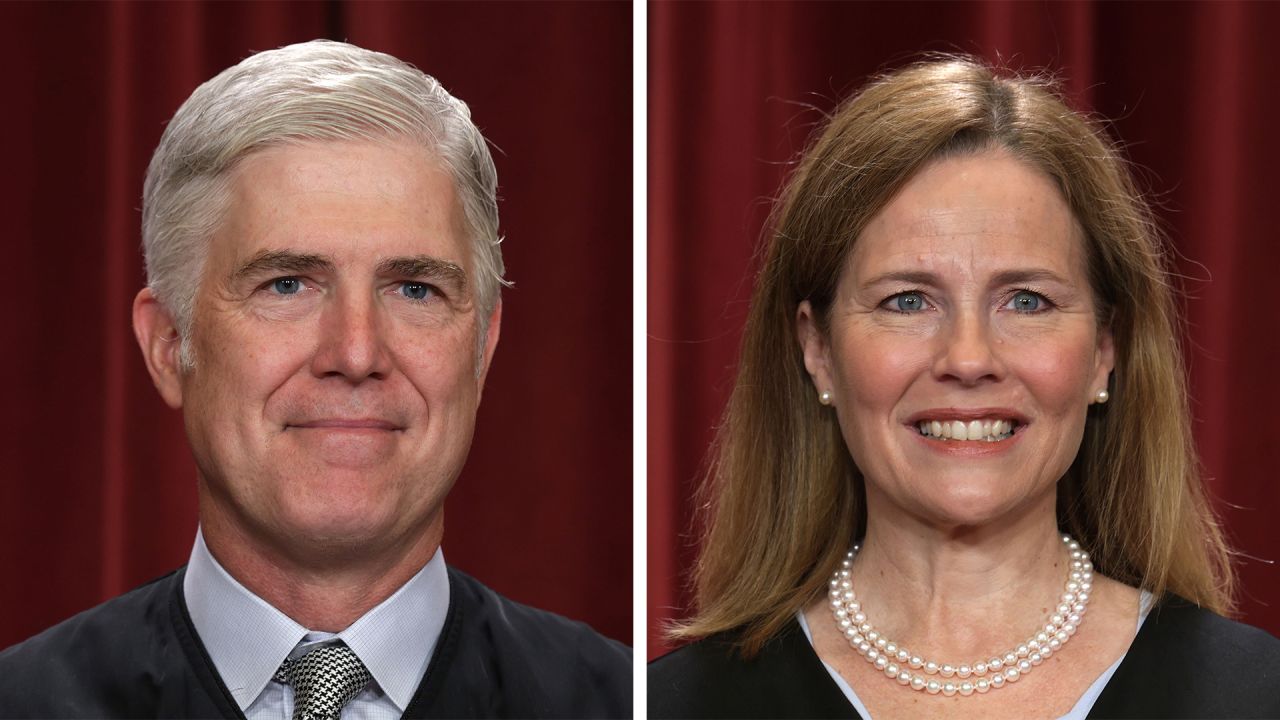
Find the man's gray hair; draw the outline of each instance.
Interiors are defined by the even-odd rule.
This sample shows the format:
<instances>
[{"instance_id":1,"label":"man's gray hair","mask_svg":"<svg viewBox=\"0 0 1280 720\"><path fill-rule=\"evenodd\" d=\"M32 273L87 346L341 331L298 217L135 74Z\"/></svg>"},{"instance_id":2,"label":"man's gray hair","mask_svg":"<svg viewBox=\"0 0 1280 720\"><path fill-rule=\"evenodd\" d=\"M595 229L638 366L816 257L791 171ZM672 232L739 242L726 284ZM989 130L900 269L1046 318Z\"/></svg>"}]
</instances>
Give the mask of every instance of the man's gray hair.
<instances>
[{"instance_id":1,"label":"man's gray hair","mask_svg":"<svg viewBox=\"0 0 1280 720\"><path fill-rule=\"evenodd\" d=\"M504 271L498 234L495 167L484 138L471 119L467 105L450 95L435 79L391 56L335 41L317 40L258 53L227 69L197 88L170 121L152 158L144 186L142 232L148 284L158 301L173 315L180 336L182 365L189 369L195 364L190 342L195 297L208 253L208 245L230 203L230 171L245 157L257 151L290 142L407 139L421 143L436 156L453 179L472 245L476 278L472 278L479 326L478 348L483 349L489 316L497 301Z\"/></svg>"}]
</instances>

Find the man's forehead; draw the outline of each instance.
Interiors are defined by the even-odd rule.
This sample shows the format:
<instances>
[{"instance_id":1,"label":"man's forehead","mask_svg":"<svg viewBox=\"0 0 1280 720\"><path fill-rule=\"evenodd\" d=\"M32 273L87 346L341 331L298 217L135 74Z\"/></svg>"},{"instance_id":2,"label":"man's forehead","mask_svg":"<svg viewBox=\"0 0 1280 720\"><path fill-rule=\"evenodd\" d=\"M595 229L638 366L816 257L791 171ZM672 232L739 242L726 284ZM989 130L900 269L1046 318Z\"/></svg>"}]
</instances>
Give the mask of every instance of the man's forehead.
<instances>
[{"instance_id":1,"label":"man's forehead","mask_svg":"<svg viewBox=\"0 0 1280 720\"><path fill-rule=\"evenodd\" d=\"M407 141L312 141L277 145L257 151L241 160L230 173L234 202L264 202L267 209L277 208L287 199L322 198L329 194L399 204L425 211L456 205L458 198L451 174L437 155L419 144Z\"/></svg>"},{"instance_id":2,"label":"man's forehead","mask_svg":"<svg viewBox=\"0 0 1280 720\"><path fill-rule=\"evenodd\" d=\"M383 139L356 139L310 140L278 142L253 151L238 161L231 172L256 174L259 178L274 175L289 177L303 183L320 179L328 186L352 191L393 192L403 185L402 177L385 173L355 174L348 171L353 163L365 164L392 165L402 169L447 174L447 166L436 153L420 143L406 138L387 138ZM328 168L341 168L332 180L318 173Z\"/></svg>"},{"instance_id":3,"label":"man's forehead","mask_svg":"<svg viewBox=\"0 0 1280 720\"><path fill-rule=\"evenodd\" d=\"M326 256L334 267L354 263L373 265L390 258L430 257L469 268L470 255L465 237L465 225L451 176L419 145L360 142L335 142L288 145L265 149L245 159L232 176L231 198L213 249L226 263L240 265L263 253Z\"/></svg>"}]
</instances>

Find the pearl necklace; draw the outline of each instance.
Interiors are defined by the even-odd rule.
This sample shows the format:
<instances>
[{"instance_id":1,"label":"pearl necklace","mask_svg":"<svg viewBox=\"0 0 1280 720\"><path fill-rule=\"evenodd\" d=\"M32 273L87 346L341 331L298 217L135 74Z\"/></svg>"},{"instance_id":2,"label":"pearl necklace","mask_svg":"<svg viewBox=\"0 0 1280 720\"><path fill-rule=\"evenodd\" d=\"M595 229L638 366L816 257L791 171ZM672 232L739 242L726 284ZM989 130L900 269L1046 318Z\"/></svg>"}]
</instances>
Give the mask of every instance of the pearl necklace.
<instances>
[{"instance_id":1,"label":"pearl necklace","mask_svg":"<svg viewBox=\"0 0 1280 720\"><path fill-rule=\"evenodd\" d=\"M830 603L838 628L856 651L888 677L914 690L948 696L981 694L1013 683L1061 649L1078 628L1086 611L1092 584L1093 566L1088 555L1066 534L1061 538L1071 554L1071 568L1059 604L1042 629L1016 648L982 661L962 665L942 664L924 659L885 637L873 628L856 597L851 583L851 565L860 546L856 545L849 551L830 581ZM943 681L930 676L940 675Z\"/></svg>"}]
</instances>

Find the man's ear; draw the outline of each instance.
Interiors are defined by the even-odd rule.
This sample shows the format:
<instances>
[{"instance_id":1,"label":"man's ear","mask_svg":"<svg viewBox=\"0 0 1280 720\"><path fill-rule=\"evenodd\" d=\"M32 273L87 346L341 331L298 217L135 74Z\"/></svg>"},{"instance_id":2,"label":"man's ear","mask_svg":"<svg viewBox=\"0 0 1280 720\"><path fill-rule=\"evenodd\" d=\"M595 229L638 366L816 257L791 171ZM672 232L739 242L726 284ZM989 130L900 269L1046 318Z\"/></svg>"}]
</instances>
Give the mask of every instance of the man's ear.
<instances>
[{"instance_id":1,"label":"man's ear","mask_svg":"<svg viewBox=\"0 0 1280 720\"><path fill-rule=\"evenodd\" d=\"M149 372L157 389L164 400L171 408L178 409L182 407L182 392L179 355L181 340L173 318L155 297L150 288L143 288L135 298L132 311L134 332Z\"/></svg>"},{"instance_id":2,"label":"man's ear","mask_svg":"<svg viewBox=\"0 0 1280 720\"><path fill-rule=\"evenodd\" d=\"M502 300L498 298L490 315L488 324L483 353L477 375L478 388L482 391L493 356L499 339L502 310Z\"/></svg>"},{"instance_id":3,"label":"man's ear","mask_svg":"<svg viewBox=\"0 0 1280 720\"><path fill-rule=\"evenodd\" d=\"M819 394L826 392L835 394L835 389L830 369L830 361L829 346L827 338L820 328L817 317L808 300L799 303L796 313L796 338L802 349L805 366L815 387L815 392Z\"/></svg>"}]
</instances>

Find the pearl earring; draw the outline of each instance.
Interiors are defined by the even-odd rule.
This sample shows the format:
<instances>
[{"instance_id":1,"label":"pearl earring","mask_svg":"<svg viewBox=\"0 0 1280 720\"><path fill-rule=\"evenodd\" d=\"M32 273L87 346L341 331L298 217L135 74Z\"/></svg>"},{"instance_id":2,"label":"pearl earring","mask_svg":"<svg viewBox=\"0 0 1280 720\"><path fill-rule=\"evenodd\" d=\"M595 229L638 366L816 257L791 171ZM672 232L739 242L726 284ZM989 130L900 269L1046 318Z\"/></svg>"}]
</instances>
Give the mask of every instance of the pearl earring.
<instances>
[{"instance_id":1,"label":"pearl earring","mask_svg":"<svg viewBox=\"0 0 1280 720\"><path fill-rule=\"evenodd\" d=\"M819 396L819 401L822 405L826 406L830 406L832 403L832 394L828 391L822 391Z\"/></svg>"},{"instance_id":2,"label":"pearl earring","mask_svg":"<svg viewBox=\"0 0 1280 720\"><path fill-rule=\"evenodd\" d=\"M1096 393L1094 402L1098 404L1104 404L1108 401L1110 396L1108 390L1102 389Z\"/></svg>"}]
</instances>

